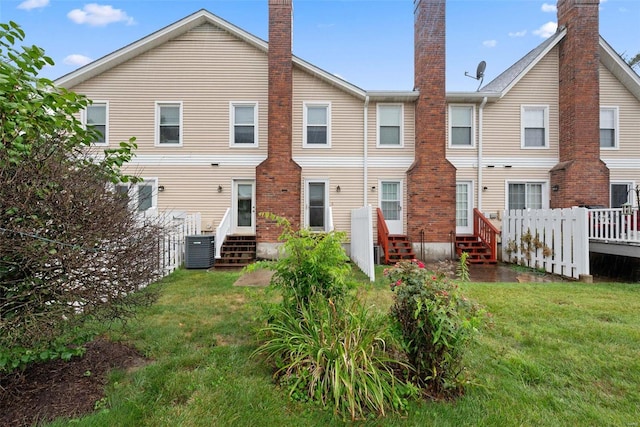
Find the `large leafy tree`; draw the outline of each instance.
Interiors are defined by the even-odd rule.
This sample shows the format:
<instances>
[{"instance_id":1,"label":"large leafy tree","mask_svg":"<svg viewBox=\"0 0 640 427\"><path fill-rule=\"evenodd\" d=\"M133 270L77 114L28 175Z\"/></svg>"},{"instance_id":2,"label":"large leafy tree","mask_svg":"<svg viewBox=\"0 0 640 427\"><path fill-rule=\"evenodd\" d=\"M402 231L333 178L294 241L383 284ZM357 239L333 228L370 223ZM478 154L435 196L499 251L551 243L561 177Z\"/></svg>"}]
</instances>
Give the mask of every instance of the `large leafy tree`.
<instances>
[{"instance_id":1,"label":"large leafy tree","mask_svg":"<svg viewBox=\"0 0 640 427\"><path fill-rule=\"evenodd\" d=\"M43 67L54 62L37 46L15 47L26 35L16 23L0 24L0 373L11 358L5 352L18 348L50 348L57 337L64 336L84 319L95 317L110 319L124 318L138 304L152 301L151 292L135 292L158 277L158 237L162 231L156 224L140 222L124 197L112 191L109 184L136 180L121 173L120 167L132 157L135 144L133 139L99 153L93 151L91 144L98 137L95 130L84 127L78 116L91 103L85 97L55 86L52 81L36 76Z\"/></svg>"}]
</instances>

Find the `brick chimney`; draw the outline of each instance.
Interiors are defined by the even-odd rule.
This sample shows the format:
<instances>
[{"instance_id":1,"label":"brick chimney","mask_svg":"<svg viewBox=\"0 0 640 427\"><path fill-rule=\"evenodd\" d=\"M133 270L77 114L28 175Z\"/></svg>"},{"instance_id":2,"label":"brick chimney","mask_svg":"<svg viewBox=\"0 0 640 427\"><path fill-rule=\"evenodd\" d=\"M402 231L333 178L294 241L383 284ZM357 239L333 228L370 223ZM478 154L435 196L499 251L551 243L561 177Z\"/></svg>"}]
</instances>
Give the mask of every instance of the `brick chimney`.
<instances>
[{"instance_id":1,"label":"brick chimney","mask_svg":"<svg viewBox=\"0 0 640 427\"><path fill-rule=\"evenodd\" d=\"M600 134L599 121L600 113L599 88L599 0L559 0L557 5L558 13L558 26L566 28L567 34L559 44L559 163L550 171L551 187L558 191L551 191L551 207L567 207L584 204L609 206L609 170L606 165L600 158Z\"/></svg>"},{"instance_id":2,"label":"brick chimney","mask_svg":"<svg viewBox=\"0 0 640 427\"><path fill-rule=\"evenodd\" d=\"M445 0L414 0L414 56L415 90L419 91L415 115L415 161L407 172L408 205L407 210L408 238L413 242L417 254L426 254L425 258L443 258L451 255L451 238L455 235L456 177L455 167L446 159L446 96L445 63ZM424 237L425 248L419 246Z\"/></svg>"},{"instance_id":3,"label":"brick chimney","mask_svg":"<svg viewBox=\"0 0 640 427\"><path fill-rule=\"evenodd\" d=\"M269 212L287 218L296 229L300 226L301 194L301 167L292 160L292 113L293 91L292 40L292 0L269 0L269 36L268 59L268 157L256 168L256 200L257 212ZM266 255L273 243L277 242L281 229L273 222L258 215L256 221L256 235L258 243L258 255Z\"/></svg>"}]
</instances>

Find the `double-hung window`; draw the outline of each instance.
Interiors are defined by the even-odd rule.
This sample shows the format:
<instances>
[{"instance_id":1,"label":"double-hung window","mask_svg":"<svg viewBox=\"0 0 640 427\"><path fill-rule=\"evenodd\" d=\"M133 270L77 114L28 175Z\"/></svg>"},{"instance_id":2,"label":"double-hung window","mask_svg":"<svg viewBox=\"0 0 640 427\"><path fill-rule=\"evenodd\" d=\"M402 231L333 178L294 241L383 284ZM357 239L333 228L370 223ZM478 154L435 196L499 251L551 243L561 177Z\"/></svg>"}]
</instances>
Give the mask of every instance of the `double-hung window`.
<instances>
[{"instance_id":1,"label":"double-hung window","mask_svg":"<svg viewBox=\"0 0 640 427\"><path fill-rule=\"evenodd\" d=\"M378 147L401 147L403 135L402 129L403 113L403 108L402 104L378 104L377 110L378 128Z\"/></svg>"},{"instance_id":2,"label":"double-hung window","mask_svg":"<svg viewBox=\"0 0 640 427\"><path fill-rule=\"evenodd\" d=\"M309 148L313 147L322 148L327 148L331 146L331 107L329 102L306 102L304 105L303 121L304 119L303 146Z\"/></svg>"},{"instance_id":3,"label":"double-hung window","mask_svg":"<svg viewBox=\"0 0 640 427\"><path fill-rule=\"evenodd\" d=\"M182 102L156 102L156 146L182 146Z\"/></svg>"},{"instance_id":4,"label":"double-hung window","mask_svg":"<svg viewBox=\"0 0 640 427\"><path fill-rule=\"evenodd\" d=\"M521 113L522 148L549 148L549 115L548 106L522 106Z\"/></svg>"},{"instance_id":5,"label":"double-hung window","mask_svg":"<svg viewBox=\"0 0 640 427\"><path fill-rule=\"evenodd\" d=\"M451 105L449 109L449 141L451 147L473 147L473 130L474 110L474 106L465 105L463 106Z\"/></svg>"},{"instance_id":6,"label":"double-hung window","mask_svg":"<svg viewBox=\"0 0 640 427\"><path fill-rule=\"evenodd\" d=\"M618 147L618 111L617 107L601 107L600 112L600 147L607 149L614 149Z\"/></svg>"},{"instance_id":7,"label":"double-hung window","mask_svg":"<svg viewBox=\"0 0 640 427\"><path fill-rule=\"evenodd\" d=\"M258 145L258 102L232 102L230 105L231 119L231 127L230 132L231 138L230 145L238 147L253 147Z\"/></svg>"},{"instance_id":8,"label":"double-hung window","mask_svg":"<svg viewBox=\"0 0 640 427\"><path fill-rule=\"evenodd\" d=\"M548 202L543 196L544 195L545 183L539 182L512 182L508 184L507 210L518 209L538 209L547 208Z\"/></svg>"},{"instance_id":9,"label":"double-hung window","mask_svg":"<svg viewBox=\"0 0 640 427\"><path fill-rule=\"evenodd\" d=\"M96 138L92 143L96 145L108 145L108 104L105 102L94 102L86 108L84 117L85 121L85 126L89 129L96 131Z\"/></svg>"},{"instance_id":10,"label":"double-hung window","mask_svg":"<svg viewBox=\"0 0 640 427\"><path fill-rule=\"evenodd\" d=\"M115 186L115 193L127 198L130 208L138 212L144 212L153 209L157 209L157 204L158 182L157 178L145 178L144 180L135 184L119 184Z\"/></svg>"}]
</instances>

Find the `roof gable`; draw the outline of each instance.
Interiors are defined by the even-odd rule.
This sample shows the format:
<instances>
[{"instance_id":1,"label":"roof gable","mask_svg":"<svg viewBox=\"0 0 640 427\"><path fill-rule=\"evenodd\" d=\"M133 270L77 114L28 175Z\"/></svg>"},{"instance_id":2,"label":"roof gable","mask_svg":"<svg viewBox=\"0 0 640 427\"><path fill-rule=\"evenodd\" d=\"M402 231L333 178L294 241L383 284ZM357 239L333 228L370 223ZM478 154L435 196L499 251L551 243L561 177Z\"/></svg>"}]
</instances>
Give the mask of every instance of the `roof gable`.
<instances>
[{"instance_id":1,"label":"roof gable","mask_svg":"<svg viewBox=\"0 0 640 427\"><path fill-rule=\"evenodd\" d=\"M67 88L71 88L83 82L99 75L127 61L180 36L201 25L208 23L221 29L263 52L268 54L268 43L213 14L203 9L111 53L55 80L56 85ZM322 80L360 99L364 99L366 95L365 91L293 55L293 66Z\"/></svg>"},{"instance_id":2,"label":"roof gable","mask_svg":"<svg viewBox=\"0 0 640 427\"><path fill-rule=\"evenodd\" d=\"M478 91L478 97L485 96L489 94L498 95L500 98L504 96L566 36L566 29L561 29L547 39ZM599 40L600 50L600 61L623 85L628 90L640 101L640 78L631 68L601 36Z\"/></svg>"}]
</instances>

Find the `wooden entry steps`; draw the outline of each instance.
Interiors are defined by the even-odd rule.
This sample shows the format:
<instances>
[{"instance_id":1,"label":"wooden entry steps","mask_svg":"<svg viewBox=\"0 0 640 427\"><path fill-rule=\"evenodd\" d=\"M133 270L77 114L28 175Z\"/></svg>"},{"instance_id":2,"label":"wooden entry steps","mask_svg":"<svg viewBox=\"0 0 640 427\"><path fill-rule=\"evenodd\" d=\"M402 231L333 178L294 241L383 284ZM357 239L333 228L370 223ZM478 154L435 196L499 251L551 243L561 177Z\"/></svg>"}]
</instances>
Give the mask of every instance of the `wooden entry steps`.
<instances>
[{"instance_id":1,"label":"wooden entry steps","mask_svg":"<svg viewBox=\"0 0 640 427\"><path fill-rule=\"evenodd\" d=\"M404 260L411 260L417 258L413 250L412 243L408 239L406 235L388 235L388 264L393 264L399 261Z\"/></svg>"},{"instance_id":2,"label":"wooden entry steps","mask_svg":"<svg viewBox=\"0 0 640 427\"><path fill-rule=\"evenodd\" d=\"M469 254L467 261L473 264L497 264L496 255L491 253L491 249L476 236L472 235L457 235L455 244L456 250L456 254L460 257L464 251Z\"/></svg>"},{"instance_id":3,"label":"wooden entry steps","mask_svg":"<svg viewBox=\"0 0 640 427\"><path fill-rule=\"evenodd\" d=\"M217 258L215 261L214 268L241 268L256 261L256 235L227 235L221 249L221 258Z\"/></svg>"}]
</instances>

